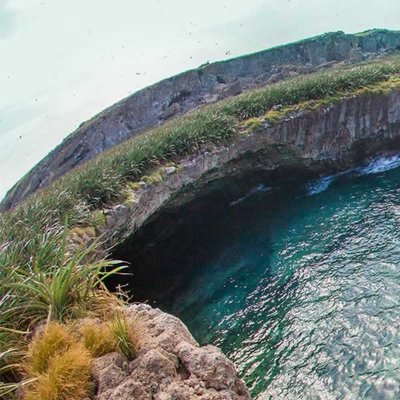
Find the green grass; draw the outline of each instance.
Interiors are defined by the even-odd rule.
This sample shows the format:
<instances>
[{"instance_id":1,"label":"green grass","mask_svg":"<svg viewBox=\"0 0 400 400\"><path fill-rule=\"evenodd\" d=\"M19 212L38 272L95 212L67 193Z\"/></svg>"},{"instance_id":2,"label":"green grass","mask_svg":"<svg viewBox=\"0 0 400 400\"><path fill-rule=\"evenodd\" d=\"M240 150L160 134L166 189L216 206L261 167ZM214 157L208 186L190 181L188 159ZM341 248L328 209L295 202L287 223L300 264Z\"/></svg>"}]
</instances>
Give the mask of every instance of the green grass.
<instances>
[{"instance_id":1,"label":"green grass","mask_svg":"<svg viewBox=\"0 0 400 400\"><path fill-rule=\"evenodd\" d=\"M247 92L239 96L200 109L158 127L154 128L103 153L94 159L68 173L49 187L35 194L16 210L3 216L2 224L11 225L17 224L4 240L14 240L26 235L27 226L21 226L26 222L35 220L39 231L50 221L58 224L67 218L71 225L88 223L89 210L93 210L108 202L118 200L122 197L122 187L128 183L139 180L160 165L198 151L212 144L230 141L238 132L240 123L254 117L259 117L277 105L288 106L311 100L324 99L328 97L343 96L364 87L388 80L390 76L400 72L400 62L396 61L378 63L324 73L312 74L271 85L264 88ZM0 230L0 243L3 238Z\"/></svg>"},{"instance_id":2,"label":"green grass","mask_svg":"<svg viewBox=\"0 0 400 400\"><path fill-rule=\"evenodd\" d=\"M109 323L109 328L113 336L116 343L117 349L129 360L133 359L137 350L138 344L138 332L134 332L132 328L129 325L127 320L125 316L119 313L116 313L113 319Z\"/></svg>"},{"instance_id":3,"label":"green grass","mask_svg":"<svg viewBox=\"0 0 400 400\"><path fill-rule=\"evenodd\" d=\"M95 301L94 290L101 285L102 280L110 274L119 271L121 267L105 272L106 268L113 264L113 261L99 260L91 260L87 257L93 257L93 245L68 256L65 251L65 242L62 242L58 253L59 257L54 265L39 264L34 257L28 268L19 268L13 279L8 285L11 294L13 290L18 299L11 311L16 313L33 323L47 318L60 321L82 314L82 308L89 307L91 303Z\"/></svg>"},{"instance_id":4,"label":"green grass","mask_svg":"<svg viewBox=\"0 0 400 400\"><path fill-rule=\"evenodd\" d=\"M245 131L250 134L261 127L261 122L270 121L276 123L289 112L295 111L300 108L310 109L338 100L343 96L369 93L384 93L399 85L397 75L400 71L400 61L395 58L390 61L375 63L323 73L312 74L271 85L202 108L148 131L102 154L68 173L49 187L34 194L14 210L0 215L0 328L0 363L0 389L21 378L15 366L28 344L22 332L29 331L36 322L47 320L69 320L85 314L91 307L95 308L105 290L102 282L108 273L118 272L119 268L111 261L99 258L98 241L86 248L69 247L66 235L79 229L84 233L89 226L103 226L105 222L101 209L107 202L126 201L126 188L139 187L134 183L143 179L152 185L163 179L160 167L176 162L184 156L202 151L216 144L228 143ZM114 332L119 335L120 350L128 355L132 353L123 322L114 321ZM14 347L17 352L9 352Z\"/></svg>"},{"instance_id":5,"label":"green grass","mask_svg":"<svg viewBox=\"0 0 400 400\"><path fill-rule=\"evenodd\" d=\"M55 222L63 221L67 217L71 225L87 222L88 212L120 197L122 185L143 178L153 181L152 177L148 178L147 173L160 165L188 154L194 153L211 144L229 141L238 131L238 124L251 118L261 116L276 105L288 106L311 100L323 99L328 97L345 95L364 87L388 80L390 76L400 71L400 62L389 62L324 73L313 74L268 86L264 88L247 92L239 96L200 109L147 132L113 148L67 174L48 188L35 194L19 208L3 218L15 221L33 220L34 215L38 217L39 224L44 212Z\"/></svg>"},{"instance_id":6,"label":"green grass","mask_svg":"<svg viewBox=\"0 0 400 400\"><path fill-rule=\"evenodd\" d=\"M77 248L72 251L66 247L66 229L60 225L43 226L43 233L32 221L31 237L4 243L0 256L0 398L12 399L14 391L20 386L30 382L21 373L21 365L28 347L28 334L37 322L49 320L70 320L81 316L96 308L105 296L110 303L113 298L106 292L102 282L109 274L117 272L122 268L111 261L95 257L98 240L88 247ZM0 229L5 229L3 224Z\"/></svg>"},{"instance_id":7,"label":"green grass","mask_svg":"<svg viewBox=\"0 0 400 400\"><path fill-rule=\"evenodd\" d=\"M254 117L259 117L272 108L277 105L287 106L311 100L323 99L329 97L341 95L354 91L363 87L387 80L389 76L400 72L399 64L379 64L369 65L341 71L334 71L305 76L287 81L268 86L264 89L251 91L221 103L220 108L226 115L234 116L240 120L245 120Z\"/></svg>"}]
</instances>

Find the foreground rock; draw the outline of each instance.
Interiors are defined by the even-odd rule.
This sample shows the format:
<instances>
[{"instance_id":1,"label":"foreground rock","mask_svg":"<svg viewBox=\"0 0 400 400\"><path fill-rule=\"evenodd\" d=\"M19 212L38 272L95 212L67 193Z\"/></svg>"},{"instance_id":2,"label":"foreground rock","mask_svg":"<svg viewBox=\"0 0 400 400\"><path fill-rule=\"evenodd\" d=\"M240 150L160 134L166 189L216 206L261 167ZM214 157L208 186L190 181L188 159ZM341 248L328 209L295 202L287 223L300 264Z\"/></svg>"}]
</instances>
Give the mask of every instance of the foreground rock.
<instances>
[{"instance_id":1,"label":"foreground rock","mask_svg":"<svg viewBox=\"0 0 400 400\"><path fill-rule=\"evenodd\" d=\"M222 62L207 64L195 69L164 80L156 84L131 95L105 110L82 125L47 156L10 190L6 197L0 205L0 210L9 209L38 189L44 187L74 167L115 145L124 141L146 128L159 124L172 117L183 114L203 104L211 103L224 98L236 95L246 90L281 80L294 75L312 72L320 68L329 68L342 63L355 63L368 59L375 58L399 49L400 45L400 31L373 30L359 34L346 34L342 32L331 33Z\"/></svg>"},{"instance_id":2,"label":"foreground rock","mask_svg":"<svg viewBox=\"0 0 400 400\"><path fill-rule=\"evenodd\" d=\"M128 317L133 324L138 324L141 328L140 348L134 360L129 362L126 358L116 352L95 359L93 367L93 374L97 389L96 400L187 400L191 399L208 400L243 400L250 399L250 395L243 382L238 378L234 365L215 346L208 346L200 347L179 319L143 304L130 306L127 311Z\"/></svg>"}]
</instances>

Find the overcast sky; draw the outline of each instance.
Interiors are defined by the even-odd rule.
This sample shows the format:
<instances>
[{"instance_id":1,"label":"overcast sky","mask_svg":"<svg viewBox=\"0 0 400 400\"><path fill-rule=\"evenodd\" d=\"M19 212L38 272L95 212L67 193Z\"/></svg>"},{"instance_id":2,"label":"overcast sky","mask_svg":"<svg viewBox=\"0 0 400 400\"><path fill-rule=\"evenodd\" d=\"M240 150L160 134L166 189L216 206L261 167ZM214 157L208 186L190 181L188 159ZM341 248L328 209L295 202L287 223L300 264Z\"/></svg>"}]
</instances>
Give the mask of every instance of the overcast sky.
<instances>
[{"instance_id":1,"label":"overcast sky","mask_svg":"<svg viewBox=\"0 0 400 400\"><path fill-rule=\"evenodd\" d=\"M109 105L149 84L204 63L232 57L329 31L343 30L347 32L356 32L375 27L400 29L400 0L175 0L0 0L0 199L6 191L68 134L82 122Z\"/></svg>"}]
</instances>

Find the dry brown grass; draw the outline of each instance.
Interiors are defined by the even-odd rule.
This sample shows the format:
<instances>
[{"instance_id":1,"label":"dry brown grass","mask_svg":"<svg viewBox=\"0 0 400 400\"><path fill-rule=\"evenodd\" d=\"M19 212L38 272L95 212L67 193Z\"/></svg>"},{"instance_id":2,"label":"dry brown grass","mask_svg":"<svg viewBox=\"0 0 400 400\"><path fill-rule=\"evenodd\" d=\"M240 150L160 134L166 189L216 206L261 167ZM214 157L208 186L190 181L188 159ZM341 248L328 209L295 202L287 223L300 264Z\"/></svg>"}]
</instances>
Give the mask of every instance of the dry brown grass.
<instances>
[{"instance_id":1,"label":"dry brown grass","mask_svg":"<svg viewBox=\"0 0 400 400\"><path fill-rule=\"evenodd\" d=\"M28 371L33 374L46 372L50 362L53 357L63 353L76 344L76 340L68 330L63 326L52 321L42 332L39 332L29 346L27 361Z\"/></svg>"},{"instance_id":2,"label":"dry brown grass","mask_svg":"<svg viewBox=\"0 0 400 400\"><path fill-rule=\"evenodd\" d=\"M80 343L75 343L74 346L61 353L53 355L49 360L46 372L36 376L37 380L27 387L24 398L27 400L81 400L87 397L92 386L90 377L91 371L91 357L89 351Z\"/></svg>"},{"instance_id":3,"label":"dry brown grass","mask_svg":"<svg viewBox=\"0 0 400 400\"><path fill-rule=\"evenodd\" d=\"M25 369L29 379L34 380L25 388L24 399L29 400L80 400L86 397L91 387L90 373L91 369L91 357L89 352L84 346L69 330L66 326L55 322L50 322L44 329L39 331L30 344L26 361Z\"/></svg>"},{"instance_id":4,"label":"dry brown grass","mask_svg":"<svg viewBox=\"0 0 400 400\"><path fill-rule=\"evenodd\" d=\"M79 332L82 338L83 343L85 347L90 353L93 357L97 357L117 350L117 343L113 334L110 329L108 324L102 322L98 322L93 320L86 320L80 328Z\"/></svg>"},{"instance_id":5,"label":"dry brown grass","mask_svg":"<svg viewBox=\"0 0 400 400\"><path fill-rule=\"evenodd\" d=\"M26 378L31 382L24 388L24 400L80 400L88 397L93 386L91 379L91 359L115 351L122 353L129 359L133 359L138 349L140 332L135 321L127 320L126 315L119 309L112 317L104 320L87 318L80 323L65 325L55 322L51 322L43 329L39 330L33 339L29 347L24 368L26 372Z\"/></svg>"},{"instance_id":6,"label":"dry brown grass","mask_svg":"<svg viewBox=\"0 0 400 400\"><path fill-rule=\"evenodd\" d=\"M111 307L107 308L101 319L97 313L96 319L88 318L82 321L73 321L63 324L53 321L49 321L46 326L38 329L29 346L24 361L21 365L21 371L25 371L23 384L20 385L25 400L80 400L90 397L94 387L91 377L91 365L92 359L114 351L120 352L130 359L134 358L138 349L139 339L141 335L140 325L134 317L128 319L122 308L116 306L112 312ZM120 304L117 300L114 305ZM15 390L14 386L9 390Z\"/></svg>"}]
</instances>

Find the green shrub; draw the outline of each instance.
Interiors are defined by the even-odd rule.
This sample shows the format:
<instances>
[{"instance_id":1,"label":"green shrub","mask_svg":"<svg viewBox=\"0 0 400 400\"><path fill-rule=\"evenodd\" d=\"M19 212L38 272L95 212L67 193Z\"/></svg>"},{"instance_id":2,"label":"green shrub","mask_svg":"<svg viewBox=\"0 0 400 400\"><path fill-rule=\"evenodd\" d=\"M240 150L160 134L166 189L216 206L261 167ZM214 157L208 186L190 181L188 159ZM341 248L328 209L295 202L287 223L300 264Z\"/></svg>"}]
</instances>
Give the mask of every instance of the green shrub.
<instances>
[{"instance_id":1,"label":"green shrub","mask_svg":"<svg viewBox=\"0 0 400 400\"><path fill-rule=\"evenodd\" d=\"M107 268L114 265L114 261L104 260L95 260L95 254L96 242L86 248L82 247L71 254L66 249L66 230L59 232L60 238L57 242L59 246L49 258L53 264L47 264L45 258L39 258L34 254L31 260L23 268L15 266L13 281L7 284L10 296L15 297L16 301L12 310L31 322L35 322L41 319L52 319L61 321L67 317L70 317L83 308L89 308L95 296L94 291L101 283L103 279L113 273L120 271L123 267L115 267L107 273Z\"/></svg>"}]
</instances>

